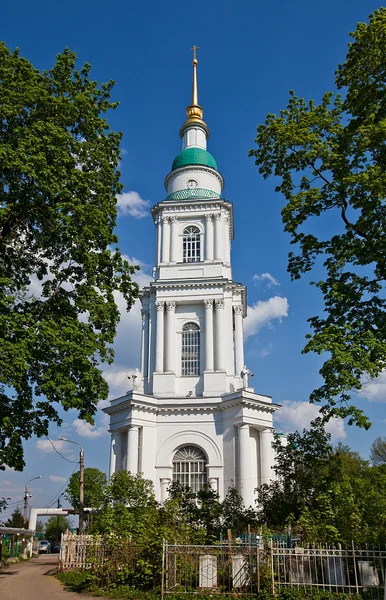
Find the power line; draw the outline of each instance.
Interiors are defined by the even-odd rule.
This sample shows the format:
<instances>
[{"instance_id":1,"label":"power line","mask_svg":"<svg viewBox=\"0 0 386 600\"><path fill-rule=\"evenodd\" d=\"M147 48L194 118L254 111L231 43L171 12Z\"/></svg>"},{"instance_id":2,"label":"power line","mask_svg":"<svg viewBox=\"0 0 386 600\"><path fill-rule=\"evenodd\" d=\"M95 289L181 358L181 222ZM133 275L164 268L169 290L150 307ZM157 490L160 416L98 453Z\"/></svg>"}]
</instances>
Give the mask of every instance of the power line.
<instances>
[{"instance_id":1,"label":"power line","mask_svg":"<svg viewBox=\"0 0 386 600\"><path fill-rule=\"evenodd\" d=\"M54 497L44 508L50 508L56 501L58 497L62 491L66 486L71 477L79 465L79 462L77 462L75 467L70 475L66 481Z\"/></svg>"},{"instance_id":2,"label":"power line","mask_svg":"<svg viewBox=\"0 0 386 600\"><path fill-rule=\"evenodd\" d=\"M75 461L71 460L67 458L59 451L57 449L52 441L46 436L46 438L51 444L55 452L60 455L63 459L71 463L76 464L80 464Z\"/></svg>"}]
</instances>

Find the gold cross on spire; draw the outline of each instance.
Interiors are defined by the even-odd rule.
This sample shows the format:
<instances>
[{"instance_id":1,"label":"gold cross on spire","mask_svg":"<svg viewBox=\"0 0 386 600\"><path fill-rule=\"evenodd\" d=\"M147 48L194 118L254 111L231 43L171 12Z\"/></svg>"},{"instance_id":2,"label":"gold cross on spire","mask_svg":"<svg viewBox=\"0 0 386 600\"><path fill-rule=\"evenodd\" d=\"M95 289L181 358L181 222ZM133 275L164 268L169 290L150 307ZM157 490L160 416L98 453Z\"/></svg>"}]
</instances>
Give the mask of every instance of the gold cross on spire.
<instances>
[{"instance_id":1,"label":"gold cross on spire","mask_svg":"<svg viewBox=\"0 0 386 600\"><path fill-rule=\"evenodd\" d=\"M197 60L196 52L199 47L195 45L190 49L193 51L193 60Z\"/></svg>"}]
</instances>

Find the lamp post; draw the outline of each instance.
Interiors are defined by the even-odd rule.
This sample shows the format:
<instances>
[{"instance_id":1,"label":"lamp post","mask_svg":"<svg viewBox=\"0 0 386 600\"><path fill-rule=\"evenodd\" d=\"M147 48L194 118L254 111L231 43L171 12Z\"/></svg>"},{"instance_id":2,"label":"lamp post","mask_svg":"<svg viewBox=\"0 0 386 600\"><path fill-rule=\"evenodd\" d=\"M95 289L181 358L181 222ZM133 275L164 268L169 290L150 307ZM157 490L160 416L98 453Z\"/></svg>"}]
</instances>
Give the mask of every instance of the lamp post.
<instances>
[{"instance_id":1,"label":"lamp post","mask_svg":"<svg viewBox=\"0 0 386 600\"><path fill-rule=\"evenodd\" d=\"M81 444L63 437L58 437L58 439L64 441L78 445L80 448L79 466L80 466L79 491L79 534L82 535L84 530L84 453L83 448Z\"/></svg>"},{"instance_id":2,"label":"lamp post","mask_svg":"<svg viewBox=\"0 0 386 600\"><path fill-rule=\"evenodd\" d=\"M60 515L58 513L57 517L56 534L56 539L57 543L60 543L60 539L59 526ZM66 493L64 492L62 492L59 496L57 500L57 507L58 509L61 508L60 498Z\"/></svg>"},{"instance_id":3,"label":"lamp post","mask_svg":"<svg viewBox=\"0 0 386 600\"><path fill-rule=\"evenodd\" d=\"M32 478L25 483L24 502L24 510L23 515L24 523L26 523L27 519L27 511L29 495L28 492L28 484L29 482L37 479L42 478L42 476L38 476L33 478Z\"/></svg>"}]
</instances>

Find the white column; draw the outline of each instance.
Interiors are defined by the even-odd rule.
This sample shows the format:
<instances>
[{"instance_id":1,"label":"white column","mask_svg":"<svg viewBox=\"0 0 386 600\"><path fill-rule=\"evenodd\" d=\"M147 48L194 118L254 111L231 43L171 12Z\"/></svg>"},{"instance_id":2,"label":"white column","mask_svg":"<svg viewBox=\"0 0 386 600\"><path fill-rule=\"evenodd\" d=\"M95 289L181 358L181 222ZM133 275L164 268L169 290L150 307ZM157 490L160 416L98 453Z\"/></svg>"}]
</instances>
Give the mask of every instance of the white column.
<instances>
[{"instance_id":1,"label":"white column","mask_svg":"<svg viewBox=\"0 0 386 600\"><path fill-rule=\"evenodd\" d=\"M164 503L167 499L168 495L168 491L167 491L170 484L170 479L168 478L161 478L160 481L160 487L161 495L160 493L161 502Z\"/></svg>"},{"instance_id":2,"label":"white column","mask_svg":"<svg viewBox=\"0 0 386 600\"><path fill-rule=\"evenodd\" d=\"M175 315L176 303L173 301L166 301L166 324L165 347L165 372L175 372L175 363L174 359L175 355Z\"/></svg>"},{"instance_id":3,"label":"white column","mask_svg":"<svg viewBox=\"0 0 386 600\"><path fill-rule=\"evenodd\" d=\"M243 334L243 306L234 306L235 330L235 344L236 362L235 360L236 368L236 376L240 376L244 365L244 357Z\"/></svg>"},{"instance_id":4,"label":"white column","mask_svg":"<svg viewBox=\"0 0 386 600\"><path fill-rule=\"evenodd\" d=\"M213 299L208 299L204 301L205 311L205 371L213 371L214 367L214 349L213 344L214 340L213 333Z\"/></svg>"},{"instance_id":5,"label":"white column","mask_svg":"<svg viewBox=\"0 0 386 600\"><path fill-rule=\"evenodd\" d=\"M167 264L169 263L170 247L170 226L169 217L163 215L162 220L162 253L161 262Z\"/></svg>"},{"instance_id":6,"label":"white column","mask_svg":"<svg viewBox=\"0 0 386 600\"><path fill-rule=\"evenodd\" d=\"M174 216L170 218L171 227L170 225L170 262L175 264L178 260L178 244L177 227L178 219Z\"/></svg>"},{"instance_id":7,"label":"white column","mask_svg":"<svg viewBox=\"0 0 386 600\"><path fill-rule=\"evenodd\" d=\"M121 469L121 433L118 431L116 431L111 434L110 459L109 477L111 478L112 475Z\"/></svg>"},{"instance_id":8,"label":"white column","mask_svg":"<svg viewBox=\"0 0 386 600\"><path fill-rule=\"evenodd\" d=\"M269 484L272 479L274 474L272 469L273 465L273 453L272 444L273 438L272 429L268 428L260 432L260 449L261 471L261 480L260 484Z\"/></svg>"},{"instance_id":9,"label":"white column","mask_svg":"<svg viewBox=\"0 0 386 600\"><path fill-rule=\"evenodd\" d=\"M205 260L212 262L213 260L213 216L212 214L206 214L205 217L206 226L205 227Z\"/></svg>"},{"instance_id":10,"label":"white column","mask_svg":"<svg viewBox=\"0 0 386 600\"><path fill-rule=\"evenodd\" d=\"M250 504L250 498L249 489L251 485L250 460L250 445L249 424L243 424L239 426L239 434L238 438L239 442L239 480L240 488L239 492L245 503L247 508Z\"/></svg>"},{"instance_id":11,"label":"white column","mask_svg":"<svg viewBox=\"0 0 386 600\"><path fill-rule=\"evenodd\" d=\"M229 266L231 262L230 253L230 216L226 215L225 219L224 236L224 247L225 251L224 253L225 259L225 263Z\"/></svg>"},{"instance_id":12,"label":"white column","mask_svg":"<svg viewBox=\"0 0 386 600\"><path fill-rule=\"evenodd\" d=\"M224 238L222 223L222 217L221 213L216 213L214 217L215 217L214 239L214 261L223 261L223 236Z\"/></svg>"},{"instance_id":13,"label":"white column","mask_svg":"<svg viewBox=\"0 0 386 600\"><path fill-rule=\"evenodd\" d=\"M217 493L218 491L218 479L215 477L209 477L208 479L208 483L210 487L213 491Z\"/></svg>"},{"instance_id":14,"label":"white column","mask_svg":"<svg viewBox=\"0 0 386 600\"><path fill-rule=\"evenodd\" d=\"M225 371L225 348L224 315L224 299L220 299L215 301L216 317L215 340L216 338L215 351L215 371Z\"/></svg>"},{"instance_id":15,"label":"white column","mask_svg":"<svg viewBox=\"0 0 386 600\"><path fill-rule=\"evenodd\" d=\"M128 427L127 434L127 471L130 471L133 475L137 474L138 470L138 450L139 434L139 430L138 426L132 425Z\"/></svg>"},{"instance_id":16,"label":"white column","mask_svg":"<svg viewBox=\"0 0 386 600\"><path fill-rule=\"evenodd\" d=\"M159 215L158 215L156 223L156 266L158 266L161 261L161 219Z\"/></svg>"},{"instance_id":17,"label":"white column","mask_svg":"<svg viewBox=\"0 0 386 600\"><path fill-rule=\"evenodd\" d=\"M163 373L164 369L164 301L160 302L156 302L155 305L157 313L156 320L156 352L155 371L158 373Z\"/></svg>"},{"instance_id":18,"label":"white column","mask_svg":"<svg viewBox=\"0 0 386 600\"><path fill-rule=\"evenodd\" d=\"M144 378L148 377L149 341L149 308L147 307L141 310L142 322L141 350L141 372Z\"/></svg>"}]
</instances>

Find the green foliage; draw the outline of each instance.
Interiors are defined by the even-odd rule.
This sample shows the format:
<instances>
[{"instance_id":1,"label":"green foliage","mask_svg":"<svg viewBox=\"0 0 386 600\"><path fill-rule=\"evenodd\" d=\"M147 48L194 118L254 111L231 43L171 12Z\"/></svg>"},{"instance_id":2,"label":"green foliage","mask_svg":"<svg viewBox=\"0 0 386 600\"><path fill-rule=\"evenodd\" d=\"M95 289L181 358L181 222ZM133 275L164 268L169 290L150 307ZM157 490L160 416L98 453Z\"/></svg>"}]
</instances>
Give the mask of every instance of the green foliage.
<instances>
[{"instance_id":1,"label":"green foliage","mask_svg":"<svg viewBox=\"0 0 386 600\"><path fill-rule=\"evenodd\" d=\"M323 316L315 316L309 319L313 332L309 337L303 352L312 351L327 357L320 371L324 381L323 385L311 393L310 401L322 403L322 411L327 419L332 416L349 417L349 423L369 428L370 424L363 412L351 403L351 393L360 391L365 380L379 376L384 368L386 357L385 281L386 277L386 213L385 208L386 186L385 108L386 64L386 8L381 8L369 16L369 23L358 23L344 64L339 66L336 76L336 87L343 90L344 96L327 92L319 104L299 98L291 90L288 106L277 115L268 114L264 124L257 127L256 148L250 152L265 179L273 175L279 179L275 190L285 195L286 203L282 211L284 227L299 251L290 253L288 267L292 279L298 279L323 261L326 277L315 284L323 294L325 309ZM323 227L328 214L330 235L326 235Z\"/></svg>"},{"instance_id":2,"label":"green foliage","mask_svg":"<svg viewBox=\"0 0 386 600\"><path fill-rule=\"evenodd\" d=\"M320 419L313 423L310 431L288 435L288 445L283 446L278 435L274 444L277 457L276 471L278 478L269 485L262 486L258 493L260 520L272 529L282 531L285 523L296 533L300 533L304 543L341 543L350 544L352 540L356 543L384 543L386 539L386 470L382 467L372 467L357 454L341 444L334 449L329 442L329 436L323 433L323 429Z\"/></svg>"},{"instance_id":3,"label":"green foliage","mask_svg":"<svg viewBox=\"0 0 386 600\"><path fill-rule=\"evenodd\" d=\"M23 514L20 508L18 506L12 513L10 518L6 521L5 526L8 527L21 528L25 528L26 524L24 520Z\"/></svg>"},{"instance_id":4,"label":"green foliage","mask_svg":"<svg viewBox=\"0 0 386 600\"><path fill-rule=\"evenodd\" d=\"M8 500L10 500L10 498L2 497L0 499L0 513L6 510L6 509L8 505Z\"/></svg>"},{"instance_id":5,"label":"green foliage","mask_svg":"<svg viewBox=\"0 0 386 600\"><path fill-rule=\"evenodd\" d=\"M382 465L386 465L386 438L377 437L372 444L370 452L370 456L372 464L378 466Z\"/></svg>"},{"instance_id":6,"label":"green foliage","mask_svg":"<svg viewBox=\"0 0 386 600\"><path fill-rule=\"evenodd\" d=\"M122 190L118 168L121 134L110 131L104 114L118 105L111 101L112 81L101 85L90 79L90 65L86 63L80 70L75 69L76 55L67 49L57 57L51 70L40 72L16 50L13 54L4 43L0 43L0 222L0 464L22 469L24 464L22 441L34 435L47 435L50 422L61 423L57 407L77 410L80 418L92 423L98 401L107 399L108 387L99 364L113 361L112 345L120 316L114 295L120 291L129 310L138 295L138 286L130 279L136 268L129 265L116 246L117 238L113 231L116 223L116 195Z\"/></svg>"},{"instance_id":7,"label":"green foliage","mask_svg":"<svg viewBox=\"0 0 386 600\"><path fill-rule=\"evenodd\" d=\"M53 516L49 518L45 526L45 536L48 541L53 542L57 542L60 540L61 534L66 532L67 530L71 528L71 521L65 517L61 515L57 516Z\"/></svg>"},{"instance_id":8,"label":"green foliage","mask_svg":"<svg viewBox=\"0 0 386 600\"><path fill-rule=\"evenodd\" d=\"M107 487L107 478L106 474L96 468L84 468L84 506L94 508L99 508L103 503L105 499ZM80 476L79 470L71 475L65 494L66 499L70 502L72 507L78 509L79 507L79 492L80 488L79 484Z\"/></svg>"}]
</instances>

